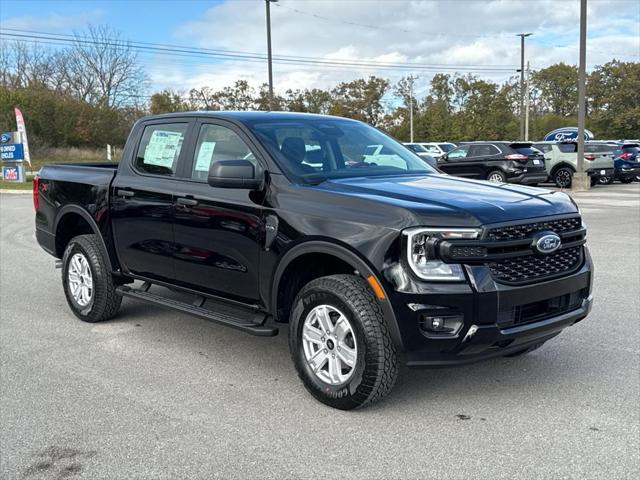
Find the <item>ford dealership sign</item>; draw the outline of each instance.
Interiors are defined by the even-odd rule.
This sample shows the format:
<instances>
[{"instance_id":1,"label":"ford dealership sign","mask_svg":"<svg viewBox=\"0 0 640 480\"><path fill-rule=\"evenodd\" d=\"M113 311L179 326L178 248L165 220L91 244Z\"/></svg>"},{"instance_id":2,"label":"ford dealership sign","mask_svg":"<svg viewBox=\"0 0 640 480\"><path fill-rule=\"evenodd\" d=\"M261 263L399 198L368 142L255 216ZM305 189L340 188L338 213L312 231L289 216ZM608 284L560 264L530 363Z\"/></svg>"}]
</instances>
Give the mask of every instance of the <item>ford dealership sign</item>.
<instances>
[{"instance_id":1,"label":"ford dealership sign","mask_svg":"<svg viewBox=\"0 0 640 480\"><path fill-rule=\"evenodd\" d=\"M578 127L563 127L554 130L545 135L544 141L564 141L577 140L578 136ZM584 131L584 140L593 140L594 136L592 132L586 129Z\"/></svg>"}]
</instances>

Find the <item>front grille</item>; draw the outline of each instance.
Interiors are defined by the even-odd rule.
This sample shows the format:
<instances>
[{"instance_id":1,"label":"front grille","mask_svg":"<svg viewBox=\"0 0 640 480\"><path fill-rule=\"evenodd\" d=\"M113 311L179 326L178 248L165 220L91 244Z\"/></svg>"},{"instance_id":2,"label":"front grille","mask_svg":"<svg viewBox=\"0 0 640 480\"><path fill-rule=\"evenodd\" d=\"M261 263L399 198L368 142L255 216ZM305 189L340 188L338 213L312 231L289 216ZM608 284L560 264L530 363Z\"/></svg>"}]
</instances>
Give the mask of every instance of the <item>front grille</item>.
<instances>
[{"instance_id":1,"label":"front grille","mask_svg":"<svg viewBox=\"0 0 640 480\"><path fill-rule=\"evenodd\" d=\"M581 229L581 221L580 217L572 217L525 224L492 228L488 230L486 239L494 241L520 240L529 238L532 233L548 230L560 233Z\"/></svg>"},{"instance_id":2,"label":"front grille","mask_svg":"<svg viewBox=\"0 0 640 480\"><path fill-rule=\"evenodd\" d=\"M512 283L528 282L568 273L580 267L582 263L582 246L577 246L560 250L548 256L542 256L532 255L510 258L491 262L487 264L494 279L501 282Z\"/></svg>"}]
</instances>

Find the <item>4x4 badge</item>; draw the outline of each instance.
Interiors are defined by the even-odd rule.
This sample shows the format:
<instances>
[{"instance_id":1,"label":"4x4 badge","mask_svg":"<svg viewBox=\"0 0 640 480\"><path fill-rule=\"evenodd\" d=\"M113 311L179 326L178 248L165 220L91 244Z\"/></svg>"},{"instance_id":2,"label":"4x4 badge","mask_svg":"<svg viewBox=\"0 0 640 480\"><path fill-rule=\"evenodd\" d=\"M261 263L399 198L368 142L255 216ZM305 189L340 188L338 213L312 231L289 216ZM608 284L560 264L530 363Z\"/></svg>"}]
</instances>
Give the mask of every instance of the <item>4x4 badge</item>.
<instances>
[{"instance_id":1,"label":"4x4 badge","mask_svg":"<svg viewBox=\"0 0 640 480\"><path fill-rule=\"evenodd\" d=\"M562 242L560 237L556 234L552 232L540 232L534 236L532 244L532 249L536 252L545 255L551 254L560 248Z\"/></svg>"}]
</instances>

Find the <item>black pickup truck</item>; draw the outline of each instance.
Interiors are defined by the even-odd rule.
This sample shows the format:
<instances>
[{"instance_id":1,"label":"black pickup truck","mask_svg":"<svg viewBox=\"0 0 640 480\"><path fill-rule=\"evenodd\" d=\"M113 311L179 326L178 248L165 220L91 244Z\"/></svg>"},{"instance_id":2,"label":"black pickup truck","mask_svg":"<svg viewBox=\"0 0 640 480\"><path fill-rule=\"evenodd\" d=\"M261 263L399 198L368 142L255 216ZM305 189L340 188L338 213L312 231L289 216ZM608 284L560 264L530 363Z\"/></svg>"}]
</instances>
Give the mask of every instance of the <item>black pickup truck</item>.
<instances>
[{"instance_id":1,"label":"black pickup truck","mask_svg":"<svg viewBox=\"0 0 640 480\"><path fill-rule=\"evenodd\" d=\"M44 249L61 260L63 289L70 308L82 321L105 321L117 313L124 296L195 315L254 335L271 336L288 323L290 354L304 386L320 401L340 409L353 409L379 400L392 389L401 364L416 367L461 365L498 356L515 356L529 352L587 316L591 307L592 264L586 245L586 231L575 203L564 193L529 187L457 178L437 172L395 140L361 122L336 117L272 112L196 112L145 117L134 125L119 164L47 165L34 182L37 240ZM383 145L385 154L371 156L369 145Z\"/></svg>"}]
</instances>

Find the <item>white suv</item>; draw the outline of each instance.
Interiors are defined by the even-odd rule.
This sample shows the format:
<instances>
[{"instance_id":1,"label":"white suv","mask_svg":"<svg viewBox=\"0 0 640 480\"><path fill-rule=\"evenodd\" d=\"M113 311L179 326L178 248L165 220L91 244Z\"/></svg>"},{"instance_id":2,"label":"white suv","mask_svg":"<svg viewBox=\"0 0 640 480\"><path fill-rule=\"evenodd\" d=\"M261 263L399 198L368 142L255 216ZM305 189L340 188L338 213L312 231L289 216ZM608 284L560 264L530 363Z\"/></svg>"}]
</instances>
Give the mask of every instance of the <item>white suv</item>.
<instances>
[{"instance_id":1,"label":"white suv","mask_svg":"<svg viewBox=\"0 0 640 480\"><path fill-rule=\"evenodd\" d=\"M457 147L457 145L449 142L422 142L418 144L424 146L430 155L436 159L441 158L445 154Z\"/></svg>"}]
</instances>

